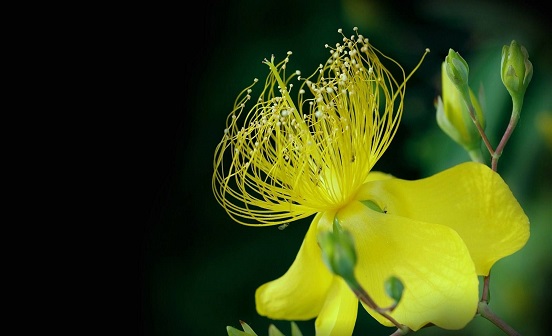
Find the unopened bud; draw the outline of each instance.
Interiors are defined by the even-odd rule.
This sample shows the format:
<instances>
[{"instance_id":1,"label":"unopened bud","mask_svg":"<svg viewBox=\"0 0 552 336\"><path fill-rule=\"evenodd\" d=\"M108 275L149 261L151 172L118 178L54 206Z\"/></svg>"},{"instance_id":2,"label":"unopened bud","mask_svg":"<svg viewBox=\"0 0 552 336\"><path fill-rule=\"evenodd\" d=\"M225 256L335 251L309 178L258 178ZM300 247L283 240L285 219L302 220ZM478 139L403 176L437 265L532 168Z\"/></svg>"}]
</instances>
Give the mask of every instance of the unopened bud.
<instances>
[{"instance_id":1,"label":"unopened bud","mask_svg":"<svg viewBox=\"0 0 552 336\"><path fill-rule=\"evenodd\" d=\"M436 116L438 125L449 137L462 146L469 152L480 149L481 141L481 136L477 128L471 118L468 105L463 96L451 79L447 71L449 67L446 61L442 63L442 97L437 98L436 107ZM483 130L485 127L485 119L482 110L476 97L471 89L467 88L468 96L475 112L476 117Z\"/></svg>"},{"instance_id":2,"label":"unopened bud","mask_svg":"<svg viewBox=\"0 0 552 336\"><path fill-rule=\"evenodd\" d=\"M344 231L339 223L337 218L335 218L332 232L327 231L320 234L318 239L322 252L323 259L326 265L333 273L342 277L346 282L355 282L354 272L354 268L356 264L357 258L353 239L351 235L348 231Z\"/></svg>"},{"instance_id":3,"label":"unopened bud","mask_svg":"<svg viewBox=\"0 0 552 336\"><path fill-rule=\"evenodd\" d=\"M461 57L459 53L454 51L453 49L449 49L449 53L445 58L445 70L448 77L451 83L455 85L462 95L467 95L468 89L468 83L469 67L466 61Z\"/></svg>"},{"instance_id":4,"label":"unopened bud","mask_svg":"<svg viewBox=\"0 0 552 336\"><path fill-rule=\"evenodd\" d=\"M529 60L529 56L525 47L513 40L509 46L503 46L501 64L501 78L503 83L510 94L513 100L519 102L520 106L521 106L525 92L532 78L533 72L533 68L532 64Z\"/></svg>"}]
</instances>

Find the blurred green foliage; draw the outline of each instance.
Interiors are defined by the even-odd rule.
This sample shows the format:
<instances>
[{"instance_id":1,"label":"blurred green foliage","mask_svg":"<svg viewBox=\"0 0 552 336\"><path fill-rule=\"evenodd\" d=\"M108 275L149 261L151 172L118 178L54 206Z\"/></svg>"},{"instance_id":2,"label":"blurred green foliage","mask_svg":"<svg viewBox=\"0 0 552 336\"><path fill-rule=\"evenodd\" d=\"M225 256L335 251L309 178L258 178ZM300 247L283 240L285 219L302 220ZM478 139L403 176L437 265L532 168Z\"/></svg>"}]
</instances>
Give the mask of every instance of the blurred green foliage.
<instances>
[{"instance_id":1,"label":"blurred green foliage","mask_svg":"<svg viewBox=\"0 0 552 336\"><path fill-rule=\"evenodd\" d=\"M511 100L500 79L500 63L502 48L514 39L526 47L534 67L534 75L526 94L521 119L498 164L498 170L510 187L531 220L531 239L521 251L498 262L492 270L490 307L521 333L527 335L545 334L552 300L550 285L552 278L552 172L552 148L545 146L543 133L537 124L543 114L552 114L552 50L550 22L543 9L534 3L507 1L391 1L381 2L365 0L273 1L231 0L199 3L200 8L182 15L178 20L187 21L193 15L202 26L177 25L181 30L171 31L172 43L186 47L181 59L170 58L175 64L178 85L169 92L178 103L173 113L181 114L181 134L174 137L174 156L163 184L158 190L141 247L141 330L143 334L161 336L202 335L226 335L226 326L239 326L240 319L256 330L265 330L272 323L286 332L290 322L269 320L256 314L254 296L257 287L284 274L293 261L309 225L309 220L293 222L283 231L276 227L252 228L233 223L211 194L212 161L214 148L222 136L225 120L238 93L255 78L264 79L269 69L260 62L272 54L281 59L289 49L294 52L289 67L309 73L329 55L323 44L340 42L339 27L350 35L354 26L377 48L396 60L409 72L428 47L432 52L407 85L403 121L393 142L375 168L405 179L422 178L469 159L468 155L439 129L435 120L434 100L440 93L441 64L450 47L459 52L470 65L470 86L476 92L482 89L487 133L493 145L497 145L510 117ZM419 331L419 335L503 334L488 321L477 317L464 331L446 331L430 328ZM389 335L393 329L381 327L361 307L354 334ZM304 336L314 335L314 321L297 321ZM187 61L188 54L195 62Z\"/></svg>"}]
</instances>

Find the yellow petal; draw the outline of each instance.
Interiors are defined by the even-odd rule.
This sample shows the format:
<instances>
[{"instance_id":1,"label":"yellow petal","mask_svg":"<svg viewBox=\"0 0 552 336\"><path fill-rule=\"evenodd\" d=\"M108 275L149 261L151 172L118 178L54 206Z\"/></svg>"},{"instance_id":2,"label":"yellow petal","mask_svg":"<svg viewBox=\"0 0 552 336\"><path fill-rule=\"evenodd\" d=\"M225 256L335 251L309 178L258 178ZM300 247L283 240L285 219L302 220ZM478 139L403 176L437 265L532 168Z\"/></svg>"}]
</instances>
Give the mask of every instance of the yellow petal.
<instances>
[{"instance_id":1,"label":"yellow petal","mask_svg":"<svg viewBox=\"0 0 552 336\"><path fill-rule=\"evenodd\" d=\"M371 171L367 176L365 180L364 179L364 183L372 181L382 180L394 178L392 175L381 172L375 171Z\"/></svg>"},{"instance_id":2,"label":"yellow petal","mask_svg":"<svg viewBox=\"0 0 552 336\"><path fill-rule=\"evenodd\" d=\"M296 320L306 320L314 318L318 315L324 304L326 296L331 284L333 276L323 262L320 249L317 244L317 224L320 214L314 218L296 258L287 272L281 277L265 284L258 288L256 292L256 309L259 314L273 319Z\"/></svg>"},{"instance_id":3,"label":"yellow petal","mask_svg":"<svg viewBox=\"0 0 552 336\"><path fill-rule=\"evenodd\" d=\"M343 336L348 335L352 335L356 320L358 308L358 299L342 278L334 276L330 289L326 297L325 303L315 323L316 331L316 336L335 335Z\"/></svg>"},{"instance_id":4,"label":"yellow petal","mask_svg":"<svg viewBox=\"0 0 552 336\"><path fill-rule=\"evenodd\" d=\"M389 213L427 222L445 225L453 229L461 236L469 250L479 275L488 275L491 267L496 261L517 251L523 247L529 238L529 220L507 185L500 176L483 164L470 162L461 164L425 179L410 181L392 179L370 182L363 185L356 198L372 200Z\"/></svg>"},{"instance_id":5,"label":"yellow petal","mask_svg":"<svg viewBox=\"0 0 552 336\"><path fill-rule=\"evenodd\" d=\"M389 307L394 302L384 292L384 282L392 276L398 277L404 285L403 295L399 304L391 314L399 322L406 325L413 330L417 330L430 322L445 329L461 329L473 318L476 311L478 299L478 281L474 266L467 249L462 240L455 231L445 226L411 220L403 217L377 212L358 202L354 202L339 211L337 216L343 228L350 231L354 238L358 256L358 261L355 272L358 281L380 307ZM392 326L389 321L377 313L367 308L368 312L382 324ZM319 226L331 227L331 222L324 217Z\"/></svg>"}]
</instances>

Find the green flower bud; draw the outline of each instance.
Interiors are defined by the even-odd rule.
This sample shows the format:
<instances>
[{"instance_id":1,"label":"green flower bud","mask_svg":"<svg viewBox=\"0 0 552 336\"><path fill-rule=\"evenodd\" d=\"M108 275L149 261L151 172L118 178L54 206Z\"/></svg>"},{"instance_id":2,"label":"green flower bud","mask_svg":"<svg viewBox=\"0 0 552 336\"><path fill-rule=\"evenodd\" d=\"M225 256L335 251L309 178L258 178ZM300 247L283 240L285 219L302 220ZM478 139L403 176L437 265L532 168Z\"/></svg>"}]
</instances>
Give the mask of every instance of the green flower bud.
<instances>
[{"instance_id":1,"label":"green flower bud","mask_svg":"<svg viewBox=\"0 0 552 336\"><path fill-rule=\"evenodd\" d=\"M318 239L320 247L321 247L323 260L328 268L335 274L341 276L347 283L356 283L354 275L354 269L357 259L353 238L350 233L342 229L336 217L334 218L333 232L323 232L319 235Z\"/></svg>"},{"instance_id":2,"label":"green flower bud","mask_svg":"<svg viewBox=\"0 0 552 336\"><path fill-rule=\"evenodd\" d=\"M448 77L451 83L455 85L460 92L464 97L467 97L468 91L468 83L469 67L466 61L461 57L459 53L454 51L453 49L449 49L449 53L445 58L445 70Z\"/></svg>"},{"instance_id":3,"label":"green flower bud","mask_svg":"<svg viewBox=\"0 0 552 336\"><path fill-rule=\"evenodd\" d=\"M522 102L526 90L532 78L533 72L533 68L532 63L528 60L529 56L525 47L513 40L509 46L503 46L501 64L501 78L503 83L514 101Z\"/></svg>"},{"instance_id":4,"label":"green flower bud","mask_svg":"<svg viewBox=\"0 0 552 336\"><path fill-rule=\"evenodd\" d=\"M397 303L399 302L402 296L404 290L404 286L400 279L396 277L392 276L385 281L384 286L387 295L390 297Z\"/></svg>"},{"instance_id":5,"label":"green flower bud","mask_svg":"<svg viewBox=\"0 0 552 336\"><path fill-rule=\"evenodd\" d=\"M467 104L461 93L450 77L447 70L450 67L446 61L442 63L442 97L437 97L436 108L436 118L439 126L449 137L462 146L469 152L480 150L481 142L481 137L477 129L470 116L469 109ZM475 111L476 117L482 128L485 129L485 119L482 110L474 93L467 87L468 96Z\"/></svg>"}]
</instances>

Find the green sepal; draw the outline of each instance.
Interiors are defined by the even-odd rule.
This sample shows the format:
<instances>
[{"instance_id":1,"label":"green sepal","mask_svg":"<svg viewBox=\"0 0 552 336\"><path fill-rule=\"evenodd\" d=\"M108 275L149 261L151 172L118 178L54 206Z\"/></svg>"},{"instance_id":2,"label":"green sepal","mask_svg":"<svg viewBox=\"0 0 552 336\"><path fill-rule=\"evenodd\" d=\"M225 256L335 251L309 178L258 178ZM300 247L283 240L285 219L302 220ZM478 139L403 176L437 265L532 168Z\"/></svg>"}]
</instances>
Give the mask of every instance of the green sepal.
<instances>
[{"instance_id":1,"label":"green sepal","mask_svg":"<svg viewBox=\"0 0 552 336\"><path fill-rule=\"evenodd\" d=\"M454 51L453 49L449 49L449 53L445 58L445 70L448 77L453 84L458 90L463 98L466 102L466 105L470 103L469 89L468 82L469 71L469 67L466 61L461 57L459 53Z\"/></svg>"},{"instance_id":2,"label":"green sepal","mask_svg":"<svg viewBox=\"0 0 552 336\"><path fill-rule=\"evenodd\" d=\"M513 100L515 113L519 116L523 102L525 92L533 76L533 68L532 64L529 60L529 56L525 47L514 40L512 40L511 44L503 46L501 62L501 78L503 83Z\"/></svg>"},{"instance_id":3,"label":"green sepal","mask_svg":"<svg viewBox=\"0 0 552 336\"><path fill-rule=\"evenodd\" d=\"M384 210L377 204L373 201L369 200L362 200L361 203L366 206L372 210L382 213L384 213Z\"/></svg>"}]
</instances>

